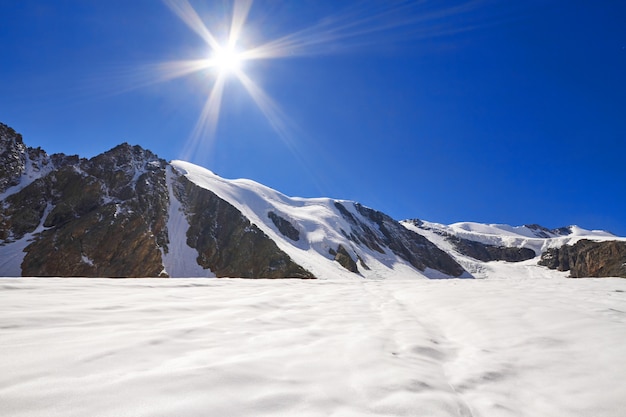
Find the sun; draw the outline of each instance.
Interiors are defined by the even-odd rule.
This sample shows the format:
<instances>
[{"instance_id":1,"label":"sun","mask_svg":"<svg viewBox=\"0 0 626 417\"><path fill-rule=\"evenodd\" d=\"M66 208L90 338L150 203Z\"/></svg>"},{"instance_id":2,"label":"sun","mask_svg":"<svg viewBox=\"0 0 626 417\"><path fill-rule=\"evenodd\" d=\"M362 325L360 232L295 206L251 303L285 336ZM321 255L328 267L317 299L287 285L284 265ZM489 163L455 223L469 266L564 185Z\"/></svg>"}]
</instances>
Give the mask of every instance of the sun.
<instances>
[{"instance_id":1,"label":"sun","mask_svg":"<svg viewBox=\"0 0 626 417\"><path fill-rule=\"evenodd\" d=\"M215 48L210 59L212 66L214 66L221 75L235 74L240 71L244 60L244 57L240 51L234 46L226 45L228 46L222 46Z\"/></svg>"}]
</instances>

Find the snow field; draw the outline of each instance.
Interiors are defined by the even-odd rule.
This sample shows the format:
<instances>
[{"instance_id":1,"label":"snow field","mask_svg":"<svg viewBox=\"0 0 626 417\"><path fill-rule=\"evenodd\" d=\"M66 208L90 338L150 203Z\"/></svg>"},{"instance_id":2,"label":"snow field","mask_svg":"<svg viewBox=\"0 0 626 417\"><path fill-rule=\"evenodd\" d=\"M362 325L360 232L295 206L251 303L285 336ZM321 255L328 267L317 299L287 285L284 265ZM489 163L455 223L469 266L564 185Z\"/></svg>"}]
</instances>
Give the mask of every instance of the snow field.
<instances>
[{"instance_id":1,"label":"snow field","mask_svg":"<svg viewBox=\"0 0 626 417\"><path fill-rule=\"evenodd\" d=\"M188 279L162 280L46 279L1 279L0 284L0 415L7 416L282 416L517 416L622 417L626 408L624 347L626 343L626 279L538 279L347 281Z\"/></svg>"}]
</instances>

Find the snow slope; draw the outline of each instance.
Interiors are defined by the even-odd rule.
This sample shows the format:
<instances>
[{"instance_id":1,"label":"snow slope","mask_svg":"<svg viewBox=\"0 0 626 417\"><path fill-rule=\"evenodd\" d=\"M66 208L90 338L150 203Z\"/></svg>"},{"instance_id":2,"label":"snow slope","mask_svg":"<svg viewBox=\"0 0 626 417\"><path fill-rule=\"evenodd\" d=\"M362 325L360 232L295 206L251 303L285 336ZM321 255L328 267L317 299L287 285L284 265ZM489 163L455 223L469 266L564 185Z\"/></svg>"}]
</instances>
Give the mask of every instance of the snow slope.
<instances>
[{"instance_id":1,"label":"snow slope","mask_svg":"<svg viewBox=\"0 0 626 417\"><path fill-rule=\"evenodd\" d=\"M25 234L21 239L6 245L0 245L0 270L5 276L20 277L22 272L21 265L26 254L24 251L26 247L32 243L32 241L36 239L37 235L46 230L44 223L46 218L52 209L51 205L48 205L37 228L33 232Z\"/></svg>"},{"instance_id":2,"label":"snow slope","mask_svg":"<svg viewBox=\"0 0 626 417\"><path fill-rule=\"evenodd\" d=\"M183 161L171 161L172 167L197 185L211 191L234 206L271 238L275 241L279 248L286 253L297 263L318 277L324 277L354 279L361 277L374 279L415 277L420 278L442 275L436 271L425 271L421 273L412 267L408 262L389 251L384 255L364 247L357 247L342 234L341 230L350 230L350 225L338 212L334 204L335 200L327 198L307 198L289 197L259 183L245 179L230 180L222 178L202 167ZM361 276L348 271L335 262L328 249L336 250L340 243L356 258L357 252L370 269L360 268ZM292 223L300 233L300 239L294 242L282 235L268 216L270 210ZM353 207L352 203L342 201L353 216L367 222Z\"/></svg>"},{"instance_id":3,"label":"snow slope","mask_svg":"<svg viewBox=\"0 0 626 417\"><path fill-rule=\"evenodd\" d=\"M355 280L333 281L202 280L0 279L0 415L16 417L303 416L561 417L623 417L626 403L624 347L626 343L626 279L526 279L513 275L504 280L411 280L385 281Z\"/></svg>"},{"instance_id":4,"label":"snow slope","mask_svg":"<svg viewBox=\"0 0 626 417\"><path fill-rule=\"evenodd\" d=\"M173 175L171 167L168 167L166 173L166 179L168 186L169 202L167 228L169 241L167 251L162 250L162 258L166 273L171 277L216 277L210 270L202 268L197 262L198 252L194 249L187 245L187 239L186 234L189 228L189 224L183 210L182 205L178 200L173 192L172 187Z\"/></svg>"}]
</instances>

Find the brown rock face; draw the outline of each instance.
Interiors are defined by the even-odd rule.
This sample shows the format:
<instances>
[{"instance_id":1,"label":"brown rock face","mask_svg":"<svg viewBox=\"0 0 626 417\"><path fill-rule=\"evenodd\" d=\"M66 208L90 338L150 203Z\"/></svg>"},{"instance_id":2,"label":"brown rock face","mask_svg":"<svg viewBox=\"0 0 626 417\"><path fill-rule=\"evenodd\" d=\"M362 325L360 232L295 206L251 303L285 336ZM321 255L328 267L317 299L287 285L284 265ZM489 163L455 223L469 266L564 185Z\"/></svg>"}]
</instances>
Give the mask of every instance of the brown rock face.
<instances>
[{"instance_id":1,"label":"brown rock face","mask_svg":"<svg viewBox=\"0 0 626 417\"><path fill-rule=\"evenodd\" d=\"M268 278L315 278L311 273L297 264L284 252L262 231L233 206L210 191L197 186L182 175L174 185L175 196L182 204L190 226L187 232L187 244L199 252L198 263L205 268L209 268L217 277Z\"/></svg>"},{"instance_id":2,"label":"brown rock face","mask_svg":"<svg viewBox=\"0 0 626 417\"><path fill-rule=\"evenodd\" d=\"M428 267L454 277L461 276L465 271L452 257L424 237L406 228L386 214L355 203L354 207L358 215L353 214L341 202L335 202L335 206L339 212L351 225L351 232L342 231L345 237L359 245L363 245L377 252L385 253L385 248L407 261L418 270L423 271Z\"/></svg>"},{"instance_id":3,"label":"brown rock face","mask_svg":"<svg viewBox=\"0 0 626 417\"><path fill-rule=\"evenodd\" d=\"M626 242L620 241L608 241L598 242L587 240L581 240L573 245L566 245L559 248L551 248L542 255L539 265L547 266L548 268L563 271L569 270L571 278L596 277L621 277L626 278Z\"/></svg>"},{"instance_id":4,"label":"brown rock face","mask_svg":"<svg viewBox=\"0 0 626 417\"><path fill-rule=\"evenodd\" d=\"M534 258L536 255L532 249L526 248L508 247L488 245L478 242L472 241L454 236L450 236L446 239L454 244L455 248L462 254L484 262L495 261L520 262Z\"/></svg>"},{"instance_id":5,"label":"brown rock face","mask_svg":"<svg viewBox=\"0 0 626 417\"><path fill-rule=\"evenodd\" d=\"M274 212L268 212L268 216L281 233L285 236L294 241L298 241L300 239L299 232L290 222Z\"/></svg>"},{"instance_id":6,"label":"brown rock face","mask_svg":"<svg viewBox=\"0 0 626 417\"><path fill-rule=\"evenodd\" d=\"M7 197L0 207L0 244L9 244L41 228L26 248L22 266L22 275L30 276L93 277L159 277L163 268L160 251L167 248L167 211L169 200L165 176L166 163L147 150L124 144L90 160L56 155L49 157L42 151L28 149L29 156L26 160L32 163L34 154L47 165L47 173L17 192Z\"/></svg>"},{"instance_id":7,"label":"brown rock face","mask_svg":"<svg viewBox=\"0 0 626 417\"><path fill-rule=\"evenodd\" d=\"M115 218L115 206L108 205L92 211L65 225L44 231L38 239L28 247L22 266L23 275L28 276L95 277L159 277L163 269L160 251L156 245L154 235L147 231L145 222L140 214Z\"/></svg>"},{"instance_id":8,"label":"brown rock face","mask_svg":"<svg viewBox=\"0 0 626 417\"><path fill-rule=\"evenodd\" d=\"M528 260L533 258L537 255L532 249L524 248L497 246L490 245L458 237L441 230L433 229L426 226L423 222L418 219L406 220L418 228L426 230L430 230L445 238L448 242L452 243L457 251L462 254L484 262L495 261L518 262ZM548 237L547 233L552 231L537 225L531 225L526 227L534 229L538 236L544 237Z\"/></svg>"},{"instance_id":9,"label":"brown rock face","mask_svg":"<svg viewBox=\"0 0 626 417\"><path fill-rule=\"evenodd\" d=\"M337 251L335 252L335 256L334 260L336 261L346 269L351 272L355 273L359 272L357 264L344 247L343 245L339 245Z\"/></svg>"},{"instance_id":10,"label":"brown rock face","mask_svg":"<svg viewBox=\"0 0 626 417\"><path fill-rule=\"evenodd\" d=\"M0 164L0 193L4 192L7 188L17 184L19 178L25 170L26 162L26 147L23 143L21 135L7 125L0 123L0 160L3 164Z\"/></svg>"}]
</instances>

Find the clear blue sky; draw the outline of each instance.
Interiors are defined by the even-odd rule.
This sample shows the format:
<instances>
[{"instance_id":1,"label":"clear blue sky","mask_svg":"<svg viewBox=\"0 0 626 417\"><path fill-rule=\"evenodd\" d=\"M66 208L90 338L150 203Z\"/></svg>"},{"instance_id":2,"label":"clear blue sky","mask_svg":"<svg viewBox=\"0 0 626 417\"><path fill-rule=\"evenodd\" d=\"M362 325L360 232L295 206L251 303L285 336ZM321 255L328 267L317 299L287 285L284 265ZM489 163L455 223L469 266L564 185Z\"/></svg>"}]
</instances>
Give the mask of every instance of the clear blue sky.
<instances>
[{"instance_id":1,"label":"clear blue sky","mask_svg":"<svg viewBox=\"0 0 626 417\"><path fill-rule=\"evenodd\" d=\"M626 2L619 0L589 1L441 1L258 0L252 3L238 46L244 51L291 34L279 58L244 61L241 69L281 110L263 113L234 74L226 78L215 134L194 135L194 129L217 77L214 67L160 83L156 63L209 57L209 47L166 3L156 0L3 0L0 4L0 120L22 133L28 146L40 146L50 153L61 152L91 157L124 141L142 146L169 160L183 158L204 166L227 178L251 178L292 196L354 199L399 219L418 218L445 223L468 221L513 224L538 223L551 228L571 224L626 235ZM190 1L198 16L218 41L230 21L231 5L228 1Z\"/></svg>"}]
</instances>

